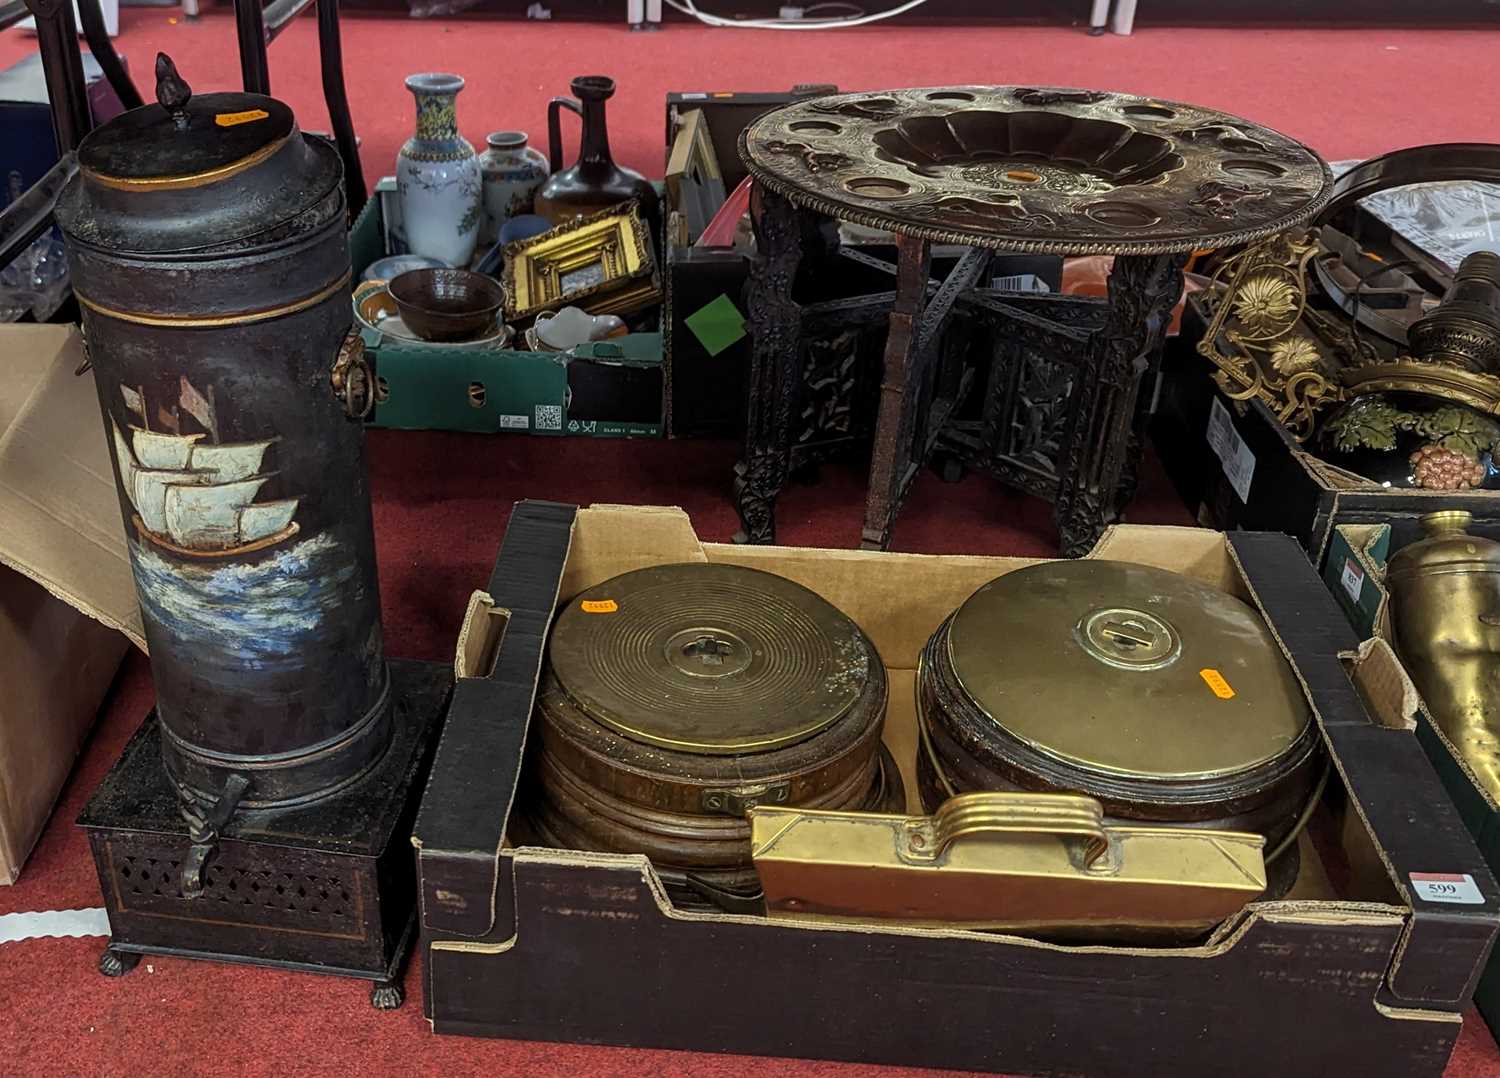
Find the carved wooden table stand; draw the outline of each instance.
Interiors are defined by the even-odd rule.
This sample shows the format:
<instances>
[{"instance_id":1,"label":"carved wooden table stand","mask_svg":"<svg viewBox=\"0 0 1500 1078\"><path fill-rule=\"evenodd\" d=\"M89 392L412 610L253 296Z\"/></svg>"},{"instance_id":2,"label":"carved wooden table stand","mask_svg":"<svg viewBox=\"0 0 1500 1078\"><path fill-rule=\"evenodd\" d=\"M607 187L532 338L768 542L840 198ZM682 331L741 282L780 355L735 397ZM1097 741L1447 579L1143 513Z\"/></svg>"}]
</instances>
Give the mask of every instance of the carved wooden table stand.
<instances>
[{"instance_id":1,"label":"carved wooden table stand","mask_svg":"<svg viewBox=\"0 0 1500 1078\"><path fill-rule=\"evenodd\" d=\"M1071 380L1057 468L1056 517L1064 553L1084 554L1114 513L1128 466L1137 390L1182 290L1182 269L1192 250L1240 244L1303 224L1326 202L1332 176L1317 154L1285 136L1225 114L1189 105L1094 91L970 86L840 95L791 104L759 118L741 135L740 152L757 185L751 208L758 246L750 280L748 321L752 344L746 447L736 471L735 493L745 542L775 542L774 505L792 467L792 424L801 385L801 310L792 294L806 239L824 216L888 230L897 238L897 279L886 344L862 537L864 548L885 548L896 512L966 386L966 372L938 347L957 306L984 280L992 252L1116 256L1103 323L1087 337L1079 370ZM933 242L968 248L936 289L929 271Z\"/></svg>"}]
</instances>

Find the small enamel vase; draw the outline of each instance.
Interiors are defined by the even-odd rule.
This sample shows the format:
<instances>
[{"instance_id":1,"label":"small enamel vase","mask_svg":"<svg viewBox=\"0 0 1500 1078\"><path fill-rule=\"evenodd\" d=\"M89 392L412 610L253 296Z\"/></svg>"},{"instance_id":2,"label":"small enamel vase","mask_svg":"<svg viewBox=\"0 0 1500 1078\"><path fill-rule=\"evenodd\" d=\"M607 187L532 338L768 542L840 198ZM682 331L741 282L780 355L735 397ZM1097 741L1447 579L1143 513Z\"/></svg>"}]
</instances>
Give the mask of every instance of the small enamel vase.
<instances>
[{"instance_id":1,"label":"small enamel vase","mask_svg":"<svg viewBox=\"0 0 1500 1078\"><path fill-rule=\"evenodd\" d=\"M416 98L416 131L399 152L397 168L398 191L406 240L411 253L437 258L455 268L469 268L483 220L481 167L472 145L457 133L455 98L464 85L463 78L455 74L423 73L409 76L404 83Z\"/></svg>"}]
</instances>

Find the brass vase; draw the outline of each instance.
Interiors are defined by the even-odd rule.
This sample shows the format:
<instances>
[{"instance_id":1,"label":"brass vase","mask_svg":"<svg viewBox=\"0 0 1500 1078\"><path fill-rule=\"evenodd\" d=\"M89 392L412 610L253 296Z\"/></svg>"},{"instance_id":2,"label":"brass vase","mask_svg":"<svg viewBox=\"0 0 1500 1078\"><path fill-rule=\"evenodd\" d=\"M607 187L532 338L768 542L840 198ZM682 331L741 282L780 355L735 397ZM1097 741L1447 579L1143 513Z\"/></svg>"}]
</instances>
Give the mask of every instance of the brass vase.
<instances>
[{"instance_id":1,"label":"brass vase","mask_svg":"<svg viewBox=\"0 0 1500 1078\"><path fill-rule=\"evenodd\" d=\"M1500 542L1466 533L1472 516L1463 510L1429 513L1420 519L1427 536L1394 554L1387 570L1397 648L1429 710L1430 716L1463 758L1479 784L1500 801Z\"/></svg>"}]
</instances>

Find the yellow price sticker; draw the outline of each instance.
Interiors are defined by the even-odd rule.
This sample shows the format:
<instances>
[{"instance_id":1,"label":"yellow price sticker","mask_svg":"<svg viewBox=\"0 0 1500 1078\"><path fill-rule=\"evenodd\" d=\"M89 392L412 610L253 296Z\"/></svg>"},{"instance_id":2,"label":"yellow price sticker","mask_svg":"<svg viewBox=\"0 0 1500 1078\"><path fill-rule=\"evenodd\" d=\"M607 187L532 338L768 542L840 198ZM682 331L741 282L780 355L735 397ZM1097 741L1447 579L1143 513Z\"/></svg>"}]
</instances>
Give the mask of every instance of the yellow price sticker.
<instances>
[{"instance_id":1,"label":"yellow price sticker","mask_svg":"<svg viewBox=\"0 0 1500 1078\"><path fill-rule=\"evenodd\" d=\"M232 113L221 113L215 115L215 123L221 127L231 127L268 118L269 114L266 110L254 109Z\"/></svg>"},{"instance_id":2,"label":"yellow price sticker","mask_svg":"<svg viewBox=\"0 0 1500 1078\"><path fill-rule=\"evenodd\" d=\"M1199 672L1202 678L1217 698L1224 700L1232 699L1236 693L1218 670L1211 668L1203 668Z\"/></svg>"},{"instance_id":3,"label":"yellow price sticker","mask_svg":"<svg viewBox=\"0 0 1500 1078\"><path fill-rule=\"evenodd\" d=\"M580 606L585 613L598 614L615 613L618 609L618 604L612 599L604 600L587 600L581 601Z\"/></svg>"}]
</instances>

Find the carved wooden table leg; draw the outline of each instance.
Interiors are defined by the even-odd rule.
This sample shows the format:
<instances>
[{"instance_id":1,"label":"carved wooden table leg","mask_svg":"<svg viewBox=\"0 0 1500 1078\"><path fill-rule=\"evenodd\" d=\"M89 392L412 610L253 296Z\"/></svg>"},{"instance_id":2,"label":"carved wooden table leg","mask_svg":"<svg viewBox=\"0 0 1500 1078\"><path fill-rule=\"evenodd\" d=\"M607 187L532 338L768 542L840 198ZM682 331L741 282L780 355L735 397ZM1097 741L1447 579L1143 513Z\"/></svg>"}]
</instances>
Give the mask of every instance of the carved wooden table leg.
<instances>
[{"instance_id":1,"label":"carved wooden table leg","mask_svg":"<svg viewBox=\"0 0 1500 1078\"><path fill-rule=\"evenodd\" d=\"M1139 385L1153 352L1161 346L1173 309L1181 294L1187 253L1144 256L1117 256L1108 284L1110 311L1103 327L1093 336L1085 365L1075 382L1065 434L1055 515L1063 556L1076 557L1086 554L1100 536L1115 508L1117 492L1125 466Z\"/></svg>"},{"instance_id":2,"label":"carved wooden table leg","mask_svg":"<svg viewBox=\"0 0 1500 1078\"><path fill-rule=\"evenodd\" d=\"M767 543L775 542L775 501L787 480L791 449L791 417L795 408L800 371L801 310L791 295L802 253L803 212L779 195L756 185L752 190L752 217L758 251L751 267L747 299L747 327L751 346L745 449L735 469L734 496L742 530L734 537L736 542Z\"/></svg>"},{"instance_id":3,"label":"carved wooden table leg","mask_svg":"<svg viewBox=\"0 0 1500 1078\"><path fill-rule=\"evenodd\" d=\"M896 293L884 355L884 366L861 543L862 549L885 549L889 541L891 525L912 458L912 411L918 404L918 393L912 377L920 346L918 330L926 300L930 262L930 245L926 239L897 235L898 269Z\"/></svg>"}]
</instances>

